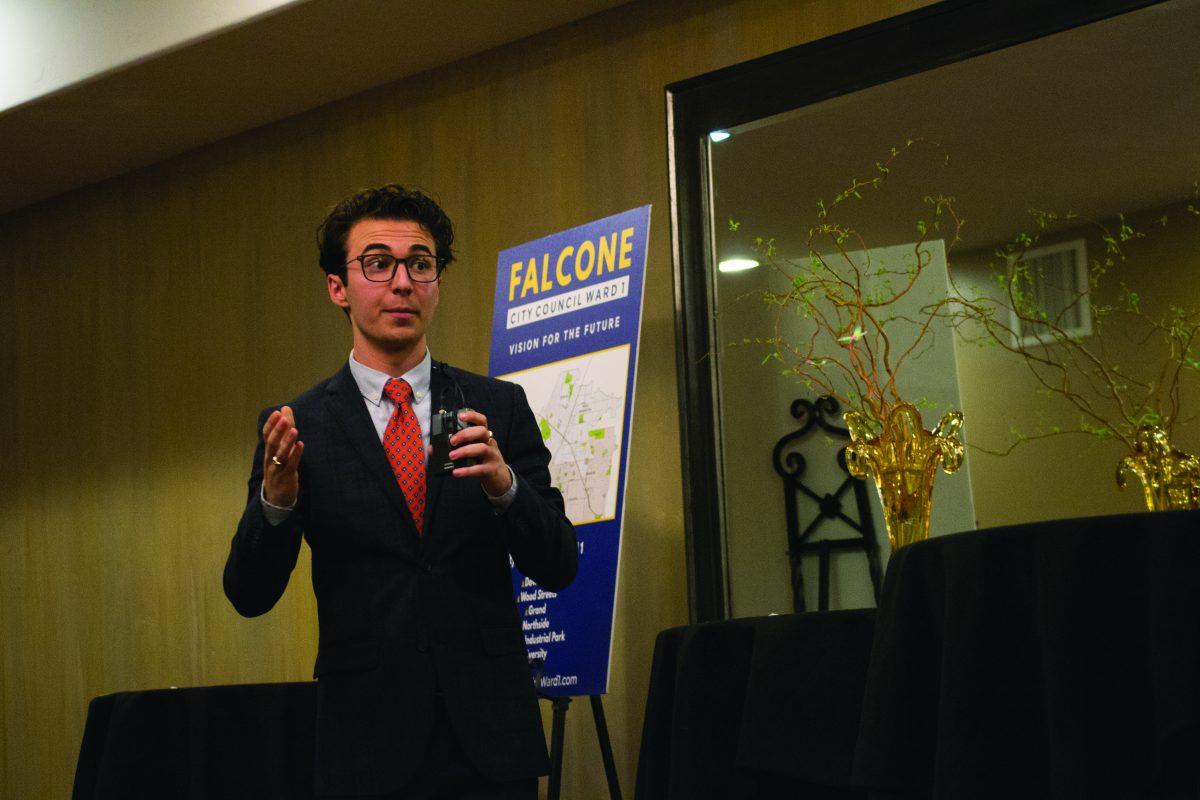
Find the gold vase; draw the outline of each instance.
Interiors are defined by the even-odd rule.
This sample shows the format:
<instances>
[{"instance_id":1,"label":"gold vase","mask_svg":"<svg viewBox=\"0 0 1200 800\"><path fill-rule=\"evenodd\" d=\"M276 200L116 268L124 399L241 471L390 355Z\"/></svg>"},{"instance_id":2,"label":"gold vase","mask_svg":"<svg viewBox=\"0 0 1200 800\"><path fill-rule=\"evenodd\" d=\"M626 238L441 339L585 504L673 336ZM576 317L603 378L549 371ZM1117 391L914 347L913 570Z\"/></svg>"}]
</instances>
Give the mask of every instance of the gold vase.
<instances>
[{"instance_id":1,"label":"gold vase","mask_svg":"<svg viewBox=\"0 0 1200 800\"><path fill-rule=\"evenodd\" d=\"M1166 431L1157 426L1141 426L1137 432L1132 454L1123 458L1117 469L1116 480L1119 489L1126 489L1128 475L1136 476L1143 486L1146 504L1150 511L1200 509L1200 459L1171 447Z\"/></svg>"},{"instance_id":2,"label":"gold vase","mask_svg":"<svg viewBox=\"0 0 1200 800\"><path fill-rule=\"evenodd\" d=\"M919 410L906 402L893 407L885 421L877 421L857 412L846 412L845 419L852 439L846 450L846 462L849 473L863 480L869 475L873 478L882 504L889 541L893 551L907 544L928 538L930 513L934 480L939 461L946 474L952 474L962 465L964 445L955 437L964 420L960 412L947 412L932 432L924 430Z\"/></svg>"}]
</instances>

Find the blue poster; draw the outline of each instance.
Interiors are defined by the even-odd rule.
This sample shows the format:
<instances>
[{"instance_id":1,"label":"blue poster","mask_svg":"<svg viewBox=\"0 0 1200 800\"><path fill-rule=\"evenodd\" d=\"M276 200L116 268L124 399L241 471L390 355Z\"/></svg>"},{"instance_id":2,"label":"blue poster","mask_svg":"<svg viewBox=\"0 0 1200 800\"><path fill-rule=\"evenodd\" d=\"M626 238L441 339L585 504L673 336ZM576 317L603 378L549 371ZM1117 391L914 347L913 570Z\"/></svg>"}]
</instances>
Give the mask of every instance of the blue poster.
<instances>
[{"instance_id":1,"label":"blue poster","mask_svg":"<svg viewBox=\"0 0 1200 800\"><path fill-rule=\"evenodd\" d=\"M563 494L567 515L577 530L580 568L574 582L561 593L547 592L513 568L513 582L530 659L541 660L540 690L552 696L585 696L607 692L630 432L650 214L647 205L506 250L499 254L489 374L522 385L551 455L551 481Z\"/></svg>"}]
</instances>

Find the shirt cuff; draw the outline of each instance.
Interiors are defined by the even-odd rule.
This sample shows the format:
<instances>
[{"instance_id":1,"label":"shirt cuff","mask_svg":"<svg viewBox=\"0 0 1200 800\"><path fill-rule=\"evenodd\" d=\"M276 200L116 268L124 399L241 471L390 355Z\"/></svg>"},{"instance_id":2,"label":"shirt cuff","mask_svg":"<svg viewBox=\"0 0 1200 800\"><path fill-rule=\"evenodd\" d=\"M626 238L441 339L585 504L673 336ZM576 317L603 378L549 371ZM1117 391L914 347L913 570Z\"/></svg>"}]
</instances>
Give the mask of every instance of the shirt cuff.
<instances>
[{"instance_id":1,"label":"shirt cuff","mask_svg":"<svg viewBox=\"0 0 1200 800\"><path fill-rule=\"evenodd\" d=\"M289 517L291 512L295 507L295 502L291 506L283 507L275 505L266 500L262 489L260 486L260 499L264 517L271 526L276 526L282 523Z\"/></svg>"},{"instance_id":2,"label":"shirt cuff","mask_svg":"<svg viewBox=\"0 0 1200 800\"><path fill-rule=\"evenodd\" d=\"M517 478L511 466L506 465L510 475L511 480L511 484L508 490L502 495L493 497L484 491L485 495L491 504L496 515L503 514L512 504L515 498L517 491Z\"/></svg>"}]
</instances>

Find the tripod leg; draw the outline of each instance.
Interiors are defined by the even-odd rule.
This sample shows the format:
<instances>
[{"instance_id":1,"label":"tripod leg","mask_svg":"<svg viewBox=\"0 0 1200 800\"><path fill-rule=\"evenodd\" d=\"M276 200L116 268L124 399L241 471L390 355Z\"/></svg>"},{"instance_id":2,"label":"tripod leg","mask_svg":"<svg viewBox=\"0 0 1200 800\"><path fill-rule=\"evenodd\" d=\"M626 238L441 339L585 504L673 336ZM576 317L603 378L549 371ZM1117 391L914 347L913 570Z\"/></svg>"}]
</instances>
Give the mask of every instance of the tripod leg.
<instances>
[{"instance_id":1,"label":"tripod leg","mask_svg":"<svg viewBox=\"0 0 1200 800\"><path fill-rule=\"evenodd\" d=\"M559 697L552 700L553 712L551 747L551 773L549 778L548 795L548 800L560 800L563 759L563 746L566 714L571 701L570 697Z\"/></svg>"},{"instance_id":2,"label":"tripod leg","mask_svg":"<svg viewBox=\"0 0 1200 800\"><path fill-rule=\"evenodd\" d=\"M590 700L592 708L605 771L611 800L621 800L622 798L607 726L600 695L591 695Z\"/></svg>"}]
</instances>

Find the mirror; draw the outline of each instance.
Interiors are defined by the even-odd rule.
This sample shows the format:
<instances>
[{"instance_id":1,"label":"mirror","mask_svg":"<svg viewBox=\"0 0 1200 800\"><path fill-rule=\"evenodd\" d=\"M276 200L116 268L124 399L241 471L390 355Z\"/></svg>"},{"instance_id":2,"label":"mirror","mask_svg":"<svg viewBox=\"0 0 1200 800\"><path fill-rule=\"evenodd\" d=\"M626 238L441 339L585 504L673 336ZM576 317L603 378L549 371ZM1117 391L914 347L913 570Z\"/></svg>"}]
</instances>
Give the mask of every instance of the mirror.
<instances>
[{"instance_id":1,"label":"mirror","mask_svg":"<svg viewBox=\"0 0 1200 800\"><path fill-rule=\"evenodd\" d=\"M1087 289L1087 272L1073 269L1106 251L1102 231L1128 223L1145 241L1130 241L1122 268L1086 294L1097 307L1127 302L1130 290L1155 309L1175 303L1200 308L1200 237L1189 209L1200 177L1200 151L1195 142L1200 106L1200 55L1191 38L1200 27L1200 1L1174 0L1129 10L1128 3L1051 13L1031 8L1018 31L966 4L946 4L797 50L790 62L811 81L846 69L846 91L822 99L800 96L791 108L777 91L718 100L731 87L729 72L674 88L679 254L681 361L689 467L689 538L696 619L749 616L818 607L819 559L806 559L796 575L789 564L785 486L772 463L773 446L800 424L790 413L796 399L816 400L817 392L764 358L772 349L753 342L774 335L780 314L762 298L782 276L770 261L808 259L806 235L817 221L817 200L829 202L853 180L877 176L879 162L890 166L884 185L855 204L849 215L873 254L912 250L925 196L952 196L961 236L944 229L928 240L945 251L948 272L961 290L976 298L996 293L993 275L1009 268L995 253L1022 232L1039 231L1030 209L1076 215L1041 232L1034 254ZM967 468L936 480L931 535L1038 520L1145 510L1139 485L1118 493L1113 476L1126 448L1111 438L1054 432L1079 427L1080 408L1042 388L1024 360L1000 347L974 345L946 329L906 376L929 409L926 428L951 406L964 411ZM794 512L803 530L819 517L820 500L838 488L838 433L821 430L800 445L814 496ZM828 604L832 609L874 604L870 570L861 550L834 553L828 566ZM1178 382L1183 413L1171 439L1181 450L1200 453L1197 371L1190 370ZM1132 328L1113 347L1130 368L1150 355ZM809 539L857 535L835 519ZM921 70L899 58L862 53L924 53L930 61ZM745 67L760 82L788 61ZM706 92L709 109L698 112L680 99ZM736 259L757 259L761 266L737 271L720 269ZM1076 320L1080 337L1094 336L1086 307ZM883 526L872 489L876 542ZM849 518L854 503L844 494L841 505Z\"/></svg>"}]
</instances>

